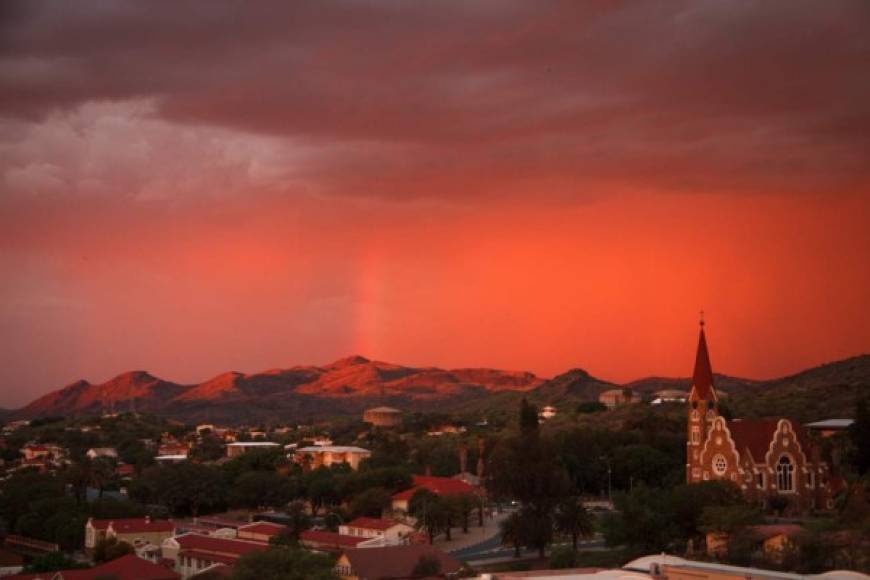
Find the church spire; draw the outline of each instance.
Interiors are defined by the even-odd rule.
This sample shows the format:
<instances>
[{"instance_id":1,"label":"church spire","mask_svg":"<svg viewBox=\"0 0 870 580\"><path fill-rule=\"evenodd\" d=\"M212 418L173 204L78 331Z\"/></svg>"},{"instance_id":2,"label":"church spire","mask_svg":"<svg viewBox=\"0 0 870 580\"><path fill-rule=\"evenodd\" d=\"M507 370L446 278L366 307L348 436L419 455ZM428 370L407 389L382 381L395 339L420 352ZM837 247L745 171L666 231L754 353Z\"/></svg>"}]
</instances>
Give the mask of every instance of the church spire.
<instances>
[{"instance_id":1,"label":"church spire","mask_svg":"<svg viewBox=\"0 0 870 580\"><path fill-rule=\"evenodd\" d=\"M701 315L699 340L692 382L695 393L698 398L703 400L716 399L713 383L713 375L706 340L704 328L705 323L702 310Z\"/></svg>"}]
</instances>

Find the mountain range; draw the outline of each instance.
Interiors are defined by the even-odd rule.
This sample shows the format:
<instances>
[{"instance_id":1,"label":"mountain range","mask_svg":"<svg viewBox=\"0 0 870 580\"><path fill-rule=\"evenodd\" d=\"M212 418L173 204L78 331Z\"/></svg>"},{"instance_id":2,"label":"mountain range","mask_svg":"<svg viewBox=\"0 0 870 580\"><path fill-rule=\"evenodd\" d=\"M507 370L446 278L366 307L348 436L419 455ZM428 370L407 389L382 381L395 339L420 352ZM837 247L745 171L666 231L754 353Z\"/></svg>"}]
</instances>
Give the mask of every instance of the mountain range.
<instances>
[{"instance_id":1,"label":"mountain range","mask_svg":"<svg viewBox=\"0 0 870 580\"><path fill-rule=\"evenodd\" d=\"M77 416L97 414L101 412L135 410L187 421L211 421L233 423L291 420L353 414L373 405L388 405L411 411L472 411L505 406L524 396L538 404L568 405L595 400L606 389L629 388L644 395L663 389L689 389L689 378L652 377L621 384L598 379L581 369L574 369L546 381L532 373L481 368L441 369L433 367L409 367L352 356L324 366L300 366L251 374L228 372L198 384L180 384L158 378L144 371L127 372L99 385L81 380L40 397L23 408L11 413L11 417ZM773 400L811 408L814 404L837 401L836 408L824 404L819 413L845 413L857 395L870 392L870 355L861 355L809 369L787 377L763 381L716 375L716 387L739 400Z\"/></svg>"}]
</instances>

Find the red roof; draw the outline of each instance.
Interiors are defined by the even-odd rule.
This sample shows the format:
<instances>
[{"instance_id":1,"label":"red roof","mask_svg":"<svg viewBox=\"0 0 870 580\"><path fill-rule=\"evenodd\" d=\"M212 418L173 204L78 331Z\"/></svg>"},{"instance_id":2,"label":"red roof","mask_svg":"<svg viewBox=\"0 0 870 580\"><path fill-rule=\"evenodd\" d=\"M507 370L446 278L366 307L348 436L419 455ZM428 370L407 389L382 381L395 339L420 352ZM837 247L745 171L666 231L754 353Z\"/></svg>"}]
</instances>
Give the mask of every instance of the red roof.
<instances>
[{"instance_id":1,"label":"red roof","mask_svg":"<svg viewBox=\"0 0 870 580\"><path fill-rule=\"evenodd\" d=\"M780 419L741 420L729 421L727 425L738 452L742 453L745 449L749 449L754 461L759 463L764 461ZM809 460L809 454L810 443L802 426L798 422L790 421L791 424L802 450Z\"/></svg>"},{"instance_id":2,"label":"red roof","mask_svg":"<svg viewBox=\"0 0 870 580\"><path fill-rule=\"evenodd\" d=\"M715 396L713 388L713 375L703 326L703 322L700 331L698 347L693 376L693 385L696 391L698 397L702 400L707 400Z\"/></svg>"},{"instance_id":3,"label":"red roof","mask_svg":"<svg viewBox=\"0 0 870 580\"><path fill-rule=\"evenodd\" d=\"M288 527L283 525L269 522L256 522L238 528L238 532L243 532L273 536L278 535Z\"/></svg>"},{"instance_id":4,"label":"red roof","mask_svg":"<svg viewBox=\"0 0 870 580\"><path fill-rule=\"evenodd\" d=\"M151 519L147 518L104 519L94 519L90 520L91 525L98 530L104 531L108 528L110 524L116 533L123 534L161 532L167 532L172 533L175 529L175 524L170 520Z\"/></svg>"},{"instance_id":5,"label":"red roof","mask_svg":"<svg viewBox=\"0 0 870 580\"><path fill-rule=\"evenodd\" d=\"M361 578L412 578L414 569L422 557L426 556L434 558L439 562L441 574L455 573L461 569L462 564L444 552L427 544L413 544L409 545L373 548L349 548L343 552L350 564L354 576Z\"/></svg>"},{"instance_id":6,"label":"red roof","mask_svg":"<svg viewBox=\"0 0 870 580\"><path fill-rule=\"evenodd\" d=\"M15 575L6 577L11 580L51 580L56 578L64 580L92 580L111 577L115 580L176 580L181 578L180 574L163 566L144 560L133 554L129 554L90 569L65 570L57 572L47 572Z\"/></svg>"},{"instance_id":7,"label":"red roof","mask_svg":"<svg viewBox=\"0 0 870 580\"><path fill-rule=\"evenodd\" d=\"M397 521L389 519L364 517L359 517L346 524L349 527L351 527L382 531L386 530L398 524Z\"/></svg>"},{"instance_id":8,"label":"red roof","mask_svg":"<svg viewBox=\"0 0 870 580\"><path fill-rule=\"evenodd\" d=\"M239 557L248 553L265 550L267 547L264 543L250 541L227 539L195 534L186 534L175 538L182 550L190 550L207 553L216 554L221 554Z\"/></svg>"},{"instance_id":9,"label":"red roof","mask_svg":"<svg viewBox=\"0 0 870 580\"><path fill-rule=\"evenodd\" d=\"M327 546L340 547L354 547L360 543L372 539L361 537L343 535L333 532L318 530L307 530L300 533L300 540L304 543L309 543Z\"/></svg>"},{"instance_id":10,"label":"red roof","mask_svg":"<svg viewBox=\"0 0 870 580\"><path fill-rule=\"evenodd\" d=\"M412 477L412 488L396 494L392 496L392 500L409 500L419 489L424 488L438 495L447 495L476 494L480 492L479 488L461 480L445 477L421 476L416 475Z\"/></svg>"}]
</instances>

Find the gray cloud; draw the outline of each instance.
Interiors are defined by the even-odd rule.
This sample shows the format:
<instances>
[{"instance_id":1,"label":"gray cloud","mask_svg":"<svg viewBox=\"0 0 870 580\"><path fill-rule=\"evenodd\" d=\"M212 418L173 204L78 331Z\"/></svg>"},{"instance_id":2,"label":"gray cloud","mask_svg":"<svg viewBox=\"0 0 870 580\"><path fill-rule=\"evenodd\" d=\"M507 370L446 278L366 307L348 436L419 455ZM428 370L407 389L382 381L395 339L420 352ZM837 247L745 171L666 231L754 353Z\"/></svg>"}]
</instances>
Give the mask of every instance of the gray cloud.
<instances>
[{"instance_id":1,"label":"gray cloud","mask_svg":"<svg viewBox=\"0 0 870 580\"><path fill-rule=\"evenodd\" d=\"M76 115L96 101L115 101L122 107L146 99L156 107L148 115L196 133L206 141L193 158L214 154L206 135L227 130L239 140L271 139L273 160L293 155L300 143L317 152L294 165L297 186L350 194L431 196L521 190L540 185L569 195L594 186L747 191L862 191L870 184L870 6L857 2L731 2L597 3L594 9L571 2L352 2L246 3L179 2L166 6L134 2L7 2L0 23L0 113L27 133ZM7 146L6 183L48 189L63 184L56 159L38 150L24 163L20 147ZM182 134L158 142L168 151L197 149Z\"/></svg>"}]
</instances>

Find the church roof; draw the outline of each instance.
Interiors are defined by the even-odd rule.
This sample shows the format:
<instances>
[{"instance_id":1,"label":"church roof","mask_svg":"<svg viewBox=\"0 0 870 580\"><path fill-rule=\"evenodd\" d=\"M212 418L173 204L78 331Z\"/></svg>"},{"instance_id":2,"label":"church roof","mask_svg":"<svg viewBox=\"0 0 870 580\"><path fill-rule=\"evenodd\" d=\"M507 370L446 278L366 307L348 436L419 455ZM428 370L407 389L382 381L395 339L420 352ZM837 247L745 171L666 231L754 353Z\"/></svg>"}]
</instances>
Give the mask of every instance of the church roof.
<instances>
[{"instance_id":1,"label":"church roof","mask_svg":"<svg viewBox=\"0 0 870 580\"><path fill-rule=\"evenodd\" d=\"M693 376L693 385L697 395L700 399L705 400L712 398L715 399L715 392L713 386L713 375L706 340L703 324L701 325L698 347Z\"/></svg>"},{"instance_id":2,"label":"church roof","mask_svg":"<svg viewBox=\"0 0 870 580\"><path fill-rule=\"evenodd\" d=\"M739 453L748 448L755 462L763 462L769 448L780 419L770 419L748 420L739 419L728 422L728 429ZM792 421L790 422L805 455L809 457L809 441L803 428L799 423Z\"/></svg>"}]
</instances>

